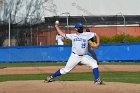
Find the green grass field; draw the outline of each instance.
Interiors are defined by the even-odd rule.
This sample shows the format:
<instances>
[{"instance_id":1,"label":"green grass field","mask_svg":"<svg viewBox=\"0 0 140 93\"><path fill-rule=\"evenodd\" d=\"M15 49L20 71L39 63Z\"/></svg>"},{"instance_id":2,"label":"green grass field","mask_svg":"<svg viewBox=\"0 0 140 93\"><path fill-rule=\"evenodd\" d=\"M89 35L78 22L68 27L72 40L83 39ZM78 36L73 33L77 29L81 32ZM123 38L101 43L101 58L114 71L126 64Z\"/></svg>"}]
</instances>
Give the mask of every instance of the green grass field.
<instances>
[{"instance_id":1,"label":"green grass field","mask_svg":"<svg viewBox=\"0 0 140 93\"><path fill-rule=\"evenodd\" d=\"M102 80L108 82L120 82L135 83L140 84L140 71L136 72L119 71L101 71L100 74ZM25 75L21 74L22 75L18 74L20 75L0 75L0 82L6 81L10 81L25 80L44 80L44 79L47 75L51 75L49 74L23 74ZM67 81L65 80L72 81L79 81L77 80L84 81L82 80L87 81L91 81L93 80L93 76L92 73L86 72L88 73L71 73L55 78L55 80L60 81ZM33 62L35 63L0 63L0 67L22 67L39 66L64 66L65 64L66 63L56 62L58 63L52 62L37 62L39 63ZM140 65L140 62L128 62L120 63L122 62L116 63L118 62L115 62L111 63L101 63L101 65Z\"/></svg>"},{"instance_id":2,"label":"green grass field","mask_svg":"<svg viewBox=\"0 0 140 93\"><path fill-rule=\"evenodd\" d=\"M131 83L135 83L140 84L140 72L126 72L116 71L114 72L108 71L106 72L100 72L101 79L104 81L109 82L122 82ZM49 74L44 75L46 74L22 74L24 75L20 74L22 75L0 75L0 82L6 81L10 81L25 80L44 80L47 75L51 75ZM68 81L66 80L71 81L91 81L93 80L93 76L92 73L86 72L88 73L71 73L64 75L63 75L59 77L55 78L55 80L60 81Z\"/></svg>"},{"instance_id":3,"label":"green grass field","mask_svg":"<svg viewBox=\"0 0 140 93\"><path fill-rule=\"evenodd\" d=\"M22 62L18 63L0 63L0 67L25 67L38 66L63 66L67 63L65 62ZM100 62L101 65L140 65L140 62Z\"/></svg>"},{"instance_id":4,"label":"green grass field","mask_svg":"<svg viewBox=\"0 0 140 93\"><path fill-rule=\"evenodd\" d=\"M67 63L63 62L21 62L17 63L0 63L0 67L30 67L43 66L63 66Z\"/></svg>"}]
</instances>

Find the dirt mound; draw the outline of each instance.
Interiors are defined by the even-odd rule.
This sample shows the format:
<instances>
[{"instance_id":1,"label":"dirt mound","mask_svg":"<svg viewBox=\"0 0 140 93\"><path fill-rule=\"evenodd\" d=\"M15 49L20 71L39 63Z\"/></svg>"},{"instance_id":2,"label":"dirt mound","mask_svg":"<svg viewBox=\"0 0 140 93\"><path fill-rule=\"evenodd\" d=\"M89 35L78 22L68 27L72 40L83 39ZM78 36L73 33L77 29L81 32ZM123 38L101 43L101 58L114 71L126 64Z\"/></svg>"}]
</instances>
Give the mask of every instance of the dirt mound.
<instances>
[{"instance_id":1,"label":"dirt mound","mask_svg":"<svg viewBox=\"0 0 140 93\"><path fill-rule=\"evenodd\" d=\"M96 85L92 82L94 81L57 81L50 83L45 83L42 81L35 80L33 81L14 81L0 82L0 93L59 93L57 92L62 93L139 93L140 91L140 84L136 84L122 83L110 82L106 82L105 81L106 85Z\"/></svg>"},{"instance_id":2,"label":"dirt mound","mask_svg":"<svg viewBox=\"0 0 140 93\"><path fill-rule=\"evenodd\" d=\"M106 82L105 81L106 85L95 85L93 81L57 81L50 83L44 83L43 81L33 80L31 81L12 81L0 82L0 93L59 93L57 92L62 93L139 93L140 91L140 84L121 83L111 82ZM64 66L46 66L44 67L20 67L2 68L0 70L0 74L28 74L45 73L52 73L57 70L63 67ZM100 65L99 67L100 71L140 71L140 65ZM89 67L85 66L78 66L71 71L72 73L77 72L91 72L91 70Z\"/></svg>"}]
</instances>

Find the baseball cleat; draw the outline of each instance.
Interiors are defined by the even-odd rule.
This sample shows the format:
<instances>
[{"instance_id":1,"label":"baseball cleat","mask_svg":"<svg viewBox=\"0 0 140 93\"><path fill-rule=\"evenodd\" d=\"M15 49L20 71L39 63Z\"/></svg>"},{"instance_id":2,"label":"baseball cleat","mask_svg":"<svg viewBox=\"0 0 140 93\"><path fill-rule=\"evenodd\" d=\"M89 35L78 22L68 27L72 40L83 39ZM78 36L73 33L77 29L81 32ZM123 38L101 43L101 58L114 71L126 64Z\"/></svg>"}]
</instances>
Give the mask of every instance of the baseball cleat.
<instances>
[{"instance_id":1,"label":"baseball cleat","mask_svg":"<svg viewBox=\"0 0 140 93\"><path fill-rule=\"evenodd\" d=\"M52 82L53 81L51 77L49 76L44 80L45 84L47 82Z\"/></svg>"},{"instance_id":2,"label":"baseball cleat","mask_svg":"<svg viewBox=\"0 0 140 93\"><path fill-rule=\"evenodd\" d=\"M99 79L98 79L93 82L97 85L104 85L103 81L102 81Z\"/></svg>"}]
</instances>

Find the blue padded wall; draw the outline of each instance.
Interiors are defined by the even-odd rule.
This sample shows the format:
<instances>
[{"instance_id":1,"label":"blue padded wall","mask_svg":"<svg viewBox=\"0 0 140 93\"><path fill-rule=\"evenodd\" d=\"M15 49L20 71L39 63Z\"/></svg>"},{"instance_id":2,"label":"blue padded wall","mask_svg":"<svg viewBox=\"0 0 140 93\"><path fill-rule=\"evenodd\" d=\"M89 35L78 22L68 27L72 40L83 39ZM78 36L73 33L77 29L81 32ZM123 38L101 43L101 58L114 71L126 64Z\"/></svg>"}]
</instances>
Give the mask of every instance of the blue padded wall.
<instances>
[{"instance_id":1,"label":"blue padded wall","mask_svg":"<svg viewBox=\"0 0 140 93\"><path fill-rule=\"evenodd\" d=\"M17 47L0 47L0 62L27 62L47 61L67 61L71 53L71 45L64 45L60 46L54 45L56 46L31 46L21 47L23 46ZM94 49L96 54L97 54L99 61L120 61L118 60L125 61L140 61L140 43L120 43L118 44L101 44L99 48L98 49ZM89 52L88 54L90 55Z\"/></svg>"}]
</instances>

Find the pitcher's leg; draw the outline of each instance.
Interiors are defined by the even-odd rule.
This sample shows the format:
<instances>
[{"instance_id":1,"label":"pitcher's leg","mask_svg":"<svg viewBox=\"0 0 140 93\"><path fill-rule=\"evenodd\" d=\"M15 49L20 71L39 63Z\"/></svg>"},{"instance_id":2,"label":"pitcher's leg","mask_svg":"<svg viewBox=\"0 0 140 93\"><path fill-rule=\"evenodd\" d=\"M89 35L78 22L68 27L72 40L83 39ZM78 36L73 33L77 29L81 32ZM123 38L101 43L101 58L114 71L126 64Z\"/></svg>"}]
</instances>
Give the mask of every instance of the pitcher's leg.
<instances>
[{"instance_id":1,"label":"pitcher's leg","mask_svg":"<svg viewBox=\"0 0 140 93\"><path fill-rule=\"evenodd\" d=\"M76 56L78 55L72 54L71 55L65 67L60 69L53 74L49 77L50 80L46 80L49 82L52 78L54 78L63 74L66 74L67 73L75 67L78 63L79 61L80 63L80 57Z\"/></svg>"},{"instance_id":2,"label":"pitcher's leg","mask_svg":"<svg viewBox=\"0 0 140 93\"><path fill-rule=\"evenodd\" d=\"M81 62L86 65L91 67L93 75L94 75L94 80L97 81L99 80L99 72L98 68L97 61L91 57L87 55L85 55L82 59L82 61Z\"/></svg>"}]
</instances>

